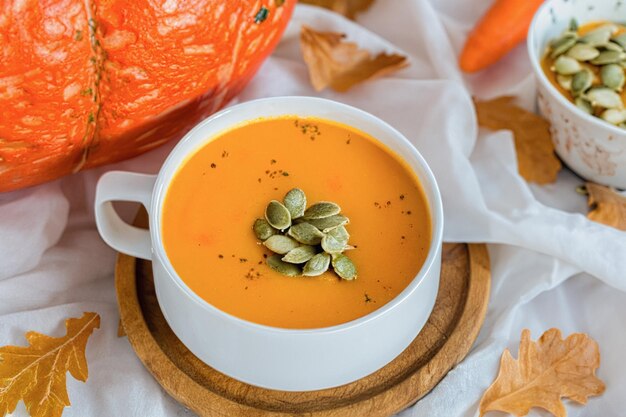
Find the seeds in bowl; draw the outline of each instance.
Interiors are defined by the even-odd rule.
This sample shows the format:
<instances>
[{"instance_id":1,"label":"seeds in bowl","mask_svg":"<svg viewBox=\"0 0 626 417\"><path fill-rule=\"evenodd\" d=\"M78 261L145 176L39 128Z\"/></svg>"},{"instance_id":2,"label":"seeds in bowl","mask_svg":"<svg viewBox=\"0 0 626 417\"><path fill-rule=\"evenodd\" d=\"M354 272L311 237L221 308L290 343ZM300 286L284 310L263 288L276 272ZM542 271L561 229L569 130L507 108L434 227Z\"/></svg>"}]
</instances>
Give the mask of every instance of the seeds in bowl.
<instances>
[{"instance_id":1,"label":"seeds in bowl","mask_svg":"<svg viewBox=\"0 0 626 417\"><path fill-rule=\"evenodd\" d=\"M542 63L544 73L556 88L582 111L595 116L609 123L626 129L626 94L624 90L626 79L624 71L626 67L626 26L607 21L591 22L579 27L576 21L572 20L569 26L561 35L550 42Z\"/></svg>"},{"instance_id":2,"label":"seeds in bowl","mask_svg":"<svg viewBox=\"0 0 626 417\"><path fill-rule=\"evenodd\" d=\"M356 279L357 273L355 265L343 252L354 247L348 244L349 234L344 225L350 221L344 216L340 216L341 208L337 203L327 201L319 202L306 208L306 195L300 188L293 188L285 195L283 202L272 200L265 209L265 219L256 219L252 226L257 238L262 241L264 246L275 254L266 259L266 264L275 271L287 276L319 276L331 268L339 278L346 280ZM332 225L333 219L340 219Z\"/></svg>"}]
</instances>

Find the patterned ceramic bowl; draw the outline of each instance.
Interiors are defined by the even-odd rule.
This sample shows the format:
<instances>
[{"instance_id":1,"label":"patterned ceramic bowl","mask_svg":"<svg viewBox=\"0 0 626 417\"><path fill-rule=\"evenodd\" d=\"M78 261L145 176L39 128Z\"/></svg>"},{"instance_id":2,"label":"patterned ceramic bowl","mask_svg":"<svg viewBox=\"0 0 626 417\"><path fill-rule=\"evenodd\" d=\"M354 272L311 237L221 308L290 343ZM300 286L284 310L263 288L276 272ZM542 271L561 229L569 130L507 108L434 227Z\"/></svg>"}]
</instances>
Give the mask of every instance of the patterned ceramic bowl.
<instances>
[{"instance_id":1,"label":"patterned ceramic bowl","mask_svg":"<svg viewBox=\"0 0 626 417\"><path fill-rule=\"evenodd\" d=\"M610 124L579 109L558 91L550 82L541 68L541 61L549 41L560 35L568 26L572 17L582 24L590 21L603 20L622 22L626 21L626 2L615 0L547 0L537 12L530 27L527 41L527 45L534 73L538 81L538 101L540 113L550 121L553 141L558 155L570 168L583 178L594 182L619 188L626 189L626 130Z\"/></svg>"}]
</instances>

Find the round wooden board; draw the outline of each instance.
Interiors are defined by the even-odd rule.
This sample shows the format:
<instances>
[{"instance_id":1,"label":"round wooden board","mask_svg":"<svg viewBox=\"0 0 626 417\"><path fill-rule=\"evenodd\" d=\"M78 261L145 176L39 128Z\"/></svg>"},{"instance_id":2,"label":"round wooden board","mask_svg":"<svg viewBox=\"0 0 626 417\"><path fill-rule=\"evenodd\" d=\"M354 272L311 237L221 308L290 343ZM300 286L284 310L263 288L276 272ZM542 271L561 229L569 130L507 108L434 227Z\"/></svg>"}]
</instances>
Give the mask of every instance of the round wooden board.
<instances>
[{"instance_id":1,"label":"round wooden board","mask_svg":"<svg viewBox=\"0 0 626 417\"><path fill-rule=\"evenodd\" d=\"M119 254L116 267L116 286L122 326L139 358L164 389L179 402L202 416L255 417L301 416L314 417L360 416L377 417L391 416L413 404L427 393L458 363L465 357L478 334L486 314L490 287L490 267L486 246L479 244L444 244L440 286L434 310L424 328L408 348L398 357L382 369L353 383L336 388L311 392L289 392L269 390L245 384L222 374L200 361L176 338L163 316L156 299L150 262ZM137 226L146 227L148 221L143 211L134 222Z\"/></svg>"}]
</instances>

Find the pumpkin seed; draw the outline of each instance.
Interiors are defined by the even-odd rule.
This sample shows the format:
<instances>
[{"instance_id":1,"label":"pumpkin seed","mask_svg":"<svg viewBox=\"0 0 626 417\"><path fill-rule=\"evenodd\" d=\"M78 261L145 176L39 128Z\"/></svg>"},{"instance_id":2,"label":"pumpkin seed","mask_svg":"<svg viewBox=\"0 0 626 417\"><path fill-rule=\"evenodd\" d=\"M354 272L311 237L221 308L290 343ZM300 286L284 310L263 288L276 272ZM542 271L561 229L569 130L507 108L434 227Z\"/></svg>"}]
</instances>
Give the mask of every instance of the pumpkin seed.
<instances>
[{"instance_id":1,"label":"pumpkin seed","mask_svg":"<svg viewBox=\"0 0 626 417\"><path fill-rule=\"evenodd\" d=\"M286 254L282 257L282 261L295 264L298 264L306 262L312 258L316 253L315 247L307 245L303 245L298 247L291 250Z\"/></svg>"},{"instance_id":2,"label":"pumpkin seed","mask_svg":"<svg viewBox=\"0 0 626 417\"><path fill-rule=\"evenodd\" d=\"M337 227L345 225L349 223L349 219L341 214L319 219L312 219L307 222L312 225L321 231L327 233L333 229Z\"/></svg>"},{"instance_id":3,"label":"pumpkin seed","mask_svg":"<svg viewBox=\"0 0 626 417\"><path fill-rule=\"evenodd\" d=\"M346 245L348 241L350 236L348 232L344 226L337 226L339 227L333 229L328 232L329 233L327 234L332 236L336 239L340 241L344 241Z\"/></svg>"},{"instance_id":4,"label":"pumpkin seed","mask_svg":"<svg viewBox=\"0 0 626 417\"><path fill-rule=\"evenodd\" d=\"M588 114L593 114L593 108L590 102L586 99L582 97L576 97L574 102L577 107L581 110Z\"/></svg>"},{"instance_id":5,"label":"pumpkin seed","mask_svg":"<svg viewBox=\"0 0 626 417\"><path fill-rule=\"evenodd\" d=\"M265 246L270 250L275 253L283 255L294 249L299 246L299 243L295 240L287 236L281 235L273 235L266 240L263 244Z\"/></svg>"},{"instance_id":6,"label":"pumpkin seed","mask_svg":"<svg viewBox=\"0 0 626 417\"><path fill-rule=\"evenodd\" d=\"M572 80L573 76L569 75L566 75L556 74L556 79L559 85L564 89L569 91L572 87Z\"/></svg>"},{"instance_id":7,"label":"pumpkin seed","mask_svg":"<svg viewBox=\"0 0 626 417\"><path fill-rule=\"evenodd\" d=\"M269 224L273 227L282 231L290 227L291 223L291 216L289 211L283 204L276 200L272 200L268 205L265 212L265 217Z\"/></svg>"},{"instance_id":8,"label":"pumpkin seed","mask_svg":"<svg viewBox=\"0 0 626 417\"><path fill-rule=\"evenodd\" d=\"M569 23L568 30L572 32L576 32L577 31L579 26L577 21L575 18L571 18Z\"/></svg>"},{"instance_id":9,"label":"pumpkin seed","mask_svg":"<svg viewBox=\"0 0 626 417\"><path fill-rule=\"evenodd\" d=\"M624 51L622 47L618 44L611 41L601 45L598 45L597 48L602 48L600 49L611 51L622 52Z\"/></svg>"},{"instance_id":10,"label":"pumpkin seed","mask_svg":"<svg viewBox=\"0 0 626 417\"><path fill-rule=\"evenodd\" d=\"M253 225L253 230L258 239L263 241L267 239L271 236L276 234L277 232L267 221L266 219L256 219Z\"/></svg>"},{"instance_id":11,"label":"pumpkin seed","mask_svg":"<svg viewBox=\"0 0 626 417\"><path fill-rule=\"evenodd\" d=\"M580 71L582 68L579 62L573 58L562 55L555 60L554 65L554 70L558 73L562 75L572 75Z\"/></svg>"},{"instance_id":12,"label":"pumpkin seed","mask_svg":"<svg viewBox=\"0 0 626 417\"><path fill-rule=\"evenodd\" d=\"M292 277L298 276L302 274L302 271L300 267L296 265L282 261L280 255L272 255L266 259L266 264L272 269L284 275Z\"/></svg>"},{"instance_id":13,"label":"pumpkin seed","mask_svg":"<svg viewBox=\"0 0 626 417\"><path fill-rule=\"evenodd\" d=\"M602 52L595 58L590 61L593 65L604 65L609 64L618 63L626 58L626 53L608 50Z\"/></svg>"},{"instance_id":14,"label":"pumpkin seed","mask_svg":"<svg viewBox=\"0 0 626 417\"><path fill-rule=\"evenodd\" d=\"M606 24L595 29L587 33L579 39L580 41L594 46L604 44L608 42L611 37L617 30L617 26L610 24Z\"/></svg>"},{"instance_id":15,"label":"pumpkin seed","mask_svg":"<svg viewBox=\"0 0 626 417\"><path fill-rule=\"evenodd\" d=\"M550 56L553 59L559 56L568 51L571 47L575 45L577 40L577 35L573 33L565 33L564 35L557 39L551 44L552 50Z\"/></svg>"},{"instance_id":16,"label":"pumpkin seed","mask_svg":"<svg viewBox=\"0 0 626 417\"><path fill-rule=\"evenodd\" d=\"M348 280L352 280L357 278L357 271L355 266L353 262L346 256L342 254L338 254L340 255L333 256L332 263L335 272L343 279Z\"/></svg>"},{"instance_id":17,"label":"pumpkin seed","mask_svg":"<svg viewBox=\"0 0 626 417\"><path fill-rule=\"evenodd\" d=\"M600 72L600 76L603 84L608 87L614 90L621 91L624 85L625 79L624 71L620 65L616 64L610 64L602 67Z\"/></svg>"},{"instance_id":18,"label":"pumpkin seed","mask_svg":"<svg viewBox=\"0 0 626 417\"><path fill-rule=\"evenodd\" d=\"M303 216L305 210L307 201L305 193L301 189L295 188L287 193L283 199L285 207L289 210L292 219L296 219Z\"/></svg>"},{"instance_id":19,"label":"pumpkin seed","mask_svg":"<svg viewBox=\"0 0 626 417\"><path fill-rule=\"evenodd\" d=\"M612 124L617 125L622 124L620 123L626 122L626 110L608 109L603 112L600 116L602 119Z\"/></svg>"},{"instance_id":20,"label":"pumpkin seed","mask_svg":"<svg viewBox=\"0 0 626 417\"><path fill-rule=\"evenodd\" d=\"M593 80L593 74L588 69L583 69L575 74L572 79L571 83L571 87L572 93L576 96L581 94L591 87Z\"/></svg>"},{"instance_id":21,"label":"pumpkin seed","mask_svg":"<svg viewBox=\"0 0 626 417\"><path fill-rule=\"evenodd\" d=\"M578 43L572 47L567 51L566 55L579 61L588 61L594 59L600 55L600 51L594 47L590 45L582 43Z\"/></svg>"},{"instance_id":22,"label":"pumpkin seed","mask_svg":"<svg viewBox=\"0 0 626 417\"><path fill-rule=\"evenodd\" d=\"M322 238L321 245L323 250L327 253L333 254L336 253L341 253L345 248L346 242L338 240L333 235L327 234Z\"/></svg>"},{"instance_id":23,"label":"pumpkin seed","mask_svg":"<svg viewBox=\"0 0 626 417\"><path fill-rule=\"evenodd\" d=\"M586 98L591 102L592 106L598 106L606 108L622 108L623 104L619 95L614 91L608 88L604 87L598 88L593 88L586 94Z\"/></svg>"},{"instance_id":24,"label":"pumpkin seed","mask_svg":"<svg viewBox=\"0 0 626 417\"><path fill-rule=\"evenodd\" d=\"M332 202L320 202L311 206L305 210L303 218L307 220L314 219L320 219L330 217L340 213L341 209L338 205Z\"/></svg>"},{"instance_id":25,"label":"pumpkin seed","mask_svg":"<svg viewBox=\"0 0 626 417\"><path fill-rule=\"evenodd\" d=\"M322 239L324 235L318 228L308 223L304 222L293 225L288 231L288 235L295 239L297 241L303 244L310 245L315 245L320 244Z\"/></svg>"},{"instance_id":26,"label":"pumpkin seed","mask_svg":"<svg viewBox=\"0 0 626 417\"><path fill-rule=\"evenodd\" d=\"M626 49L626 33L623 33L613 38L612 41L620 46L624 49Z\"/></svg>"},{"instance_id":27,"label":"pumpkin seed","mask_svg":"<svg viewBox=\"0 0 626 417\"><path fill-rule=\"evenodd\" d=\"M312 257L305 265L303 269L303 275L308 276L317 276L321 275L329 269L331 258L330 254L324 253L319 253Z\"/></svg>"}]
</instances>

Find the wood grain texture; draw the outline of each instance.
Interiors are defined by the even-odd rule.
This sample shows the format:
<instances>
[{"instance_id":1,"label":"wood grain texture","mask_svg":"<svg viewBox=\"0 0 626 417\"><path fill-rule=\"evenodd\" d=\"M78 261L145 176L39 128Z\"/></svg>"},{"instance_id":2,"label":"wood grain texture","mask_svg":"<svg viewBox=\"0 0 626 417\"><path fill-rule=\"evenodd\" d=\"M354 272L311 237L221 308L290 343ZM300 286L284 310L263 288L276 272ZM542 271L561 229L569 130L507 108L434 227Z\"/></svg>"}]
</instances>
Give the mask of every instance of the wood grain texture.
<instances>
[{"instance_id":1,"label":"wood grain texture","mask_svg":"<svg viewBox=\"0 0 626 417\"><path fill-rule=\"evenodd\" d=\"M391 416L414 403L429 392L451 369L465 357L477 336L486 314L490 288L490 268L486 245L468 244L443 244L442 273L437 300L432 314L422 331L403 353L382 369L355 382L336 388L311 392L288 392L269 390L245 384L221 374L196 358L175 336L165 320L157 302L150 262L119 254L116 269L116 287L122 324L133 348L146 367L169 394L181 403L202 416L255 417L303 416L314 417L362 416L377 417ZM145 228L147 221L143 213L138 216L136 224Z\"/></svg>"}]
</instances>

